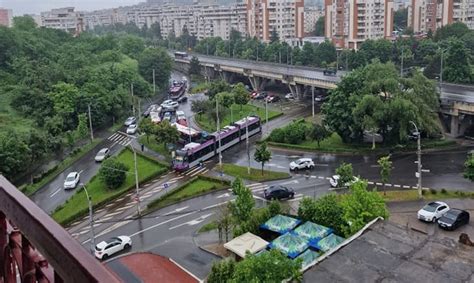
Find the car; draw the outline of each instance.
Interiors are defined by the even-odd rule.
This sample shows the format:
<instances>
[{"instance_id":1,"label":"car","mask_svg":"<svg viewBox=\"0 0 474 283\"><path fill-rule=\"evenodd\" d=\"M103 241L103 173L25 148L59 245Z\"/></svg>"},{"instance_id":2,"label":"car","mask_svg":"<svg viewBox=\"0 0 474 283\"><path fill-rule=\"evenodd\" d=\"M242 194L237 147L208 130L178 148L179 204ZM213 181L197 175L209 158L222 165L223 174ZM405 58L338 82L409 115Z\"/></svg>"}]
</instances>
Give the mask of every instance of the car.
<instances>
[{"instance_id":1,"label":"car","mask_svg":"<svg viewBox=\"0 0 474 283\"><path fill-rule=\"evenodd\" d=\"M159 108L159 106L155 104L150 105L144 112L143 115L144 117L148 117L150 114L152 112Z\"/></svg>"},{"instance_id":2,"label":"car","mask_svg":"<svg viewBox=\"0 0 474 283\"><path fill-rule=\"evenodd\" d=\"M166 105L169 104L173 102L173 100L169 99L164 101L161 103L162 108L165 104Z\"/></svg>"},{"instance_id":3,"label":"car","mask_svg":"<svg viewBox=\"0 0 474 283\"><path fill-rule=\"evenodd\" d=\"M187 102L188 99L187 96L181 96L181 97L177 99L178 104L179 103L183 103Z\"/></svg>"},{"instance_id":4,"label":"car","mask_svg":"<svg viewBox=\"0 0 474 283\"><path fill-rule=\"evenodd\" d=\"M329 179L331 187L336 188L346 188L350 186L354 183L360 180L359 179L359 178L355 176L352 177L354 178L350 181L345 183L346 184L341 184L339 183L340 175L334 175Z\"/></svg>"},{"instance_id":5,"label":"car","mask_svg":"<svg viewBox=\"0 0 474 283\"><path fill-rule=\"evenodd\" d=\"M77 172L70 172L67 176L64 182L64 189L75 189L77 186L80 180L80 174Z\"/></svg>"},{"instance_id":6,"label":"car","mask_svg":"<svg viewBox=\"0 0 474 283\"><path fill-rule=\"evenodd\" d=\"M465 225L469 223L470 216L469 212L468 212L464 210L454 208L450 208L441 218L438 219L438 224L440 228L448 230L454 230L463 225Z\"/></svg>"},{"instance_id":7,"label":"car","mask_svg":"<svg viewBox=\"0 0 474 283\"><path fill-rule=\"evenodd\" d=\"M268 95L266 92L260 92L262 93L259 93L253 98L257 100L262 100L266 98Z\"/></svg>"},{"instance_id":8,"label":"car","mask_svg":"<svg viewBox=\"0 0 474 283\"><path fill-rule=\"evenodd\" d=\"M184 111L176 111L176 114L177 120L186 120L186 117Z\"/></svg>"},{"instance_id":9,"label":"car","mask_svg":"<svg viewBox=\"0 0 474 283\"><path fill-rule=\"evenodd\" d=\"M96 162L101 162L108 158L110 154L110 150L107 148L103 148L96 154L95 159Z\"/></svg>"},{"instance_id":10,"label":"car","mask_svg":"<svg viewBox=\"0 0 474 283\"><path fill-rule=\"evenodd\" d=\"M163 120L166 120L171 121L171 113L169 112L165 112L163 116Z\"/></svg>"},{"instance_id":11,"label":"car","mask_svg":"<svg viewBox=\"0 0 474 283\"><path fill-rule=\"evenodd\" d=\"M150 115L151 120L153 123L157 123L161 122L161 119L159 113L155 112L151 112Z\"/></svg>"},{"instance_id":12,"label":"car","mask_svg":"<svg viewBox=\"0 0 474 283\"><path fill-rule=\"evenodd\" d=\"M439 201L434 201L436 202L431 202L426 205L421 209L419 210L417 214L417 218L422 221L429 222L435 222L439 219L450 209L448 205L446 203Z\"/></svg>"},{"instance_id":13,"label":"car","mask_svg":"<svg viewBox=\"0 0 474 283\"><path fill-rule=\"evenodd\" d=\"M134 117L128 117L124 123L125 126L129 126L133 124L136 124L136 118Z\"/></svg>"},{"instance_id":14,"label":"car","mask_svg":"<svg viewBox=\"0 0 474 283\"><path fill-rule=\"evenodd\" d=\"M138 128L138 125L134 124L133 124L129 126L126 131L127 134L131 134L132 135L136 133Z\"/></svg>"},{"instance_id":15,"label":"car","mask_svg":"<svg viewBox=\"0 0 474 283\"><path fill-rule=\"evenodd\" d=\"M131 248L132 244L131 238L127 236L120 236L116 237L113 237L108 240L98 243L95 247L95 257L101 260L104 260L108 258L112 255L120 251L125 250Z\"/></svg>"},{"instance_id":16,"label":"car","mask_svg":"<svg viewBox=\"0 0 474 283\"><path fill-rule=\"evenodd\" d=\"M285 95L285 99L290 100L295 100L295 97L292 93L288 93Z\"/></svg>"},{"instance_id":17,"label":"car","mask_svg":"<svg viewBox=\"0 0 474 283\"><path fill-rule=\"evenodd\" d=\"M315 102L323 102L327 100L327 96L323 95L316 95L315 98Z\"/></svg>"},{"instance_id":18,"label":"car","mask_svg":"<svg viewBox=\"0 0 474 283\"><path fill-rule=\"evenodd\" d=\"M265 99L265 100L267 103L271 103L278 102L280 99L280 97L275 95L268 95Z\"/></svg>"},{"instance_id":19,"label":"car","mask_svg":"<svg viewBox=\"0 0 474 283\"><path fill-rule=\"evenodd\" d=\"M175 110L179 107L179 103L175 101L172 101L168 103L164 103L160 105L163 107L163 109L168 110Z\"/></svg>"},{"instance_id":20,"label":"car","mask_svg":"<svg viewBox=\"0 0 474 283\"><path fill-rule=\"evenodd\" d=\"M268 200L278 199L278 200L291 198L290 199L294 198L295 193L293 189L280 185L273 185L275 186L270 186L269 188L264 190L264 198Z\"/></svg>"},{"instance_id":21,"label":"car","mask_svg":"<svg viewBox=\"0 0 474 283\"><path fill-rule=\"evenodd\" d=\"M324 75L327 76L335 76L337 74L337 70L334 68L327 68L329 69L325 69L323 72Z\"/></svg>"},{"instance_id":22,"label":"car","mask_svg":"<svg viewBox=\"0 0 474 283\"><path fill-rule=\"evenodd\" d=\"M258 92L254 91L250 94L250 98L253 99L255 99L255 96L259 95L258 94Z\"/></svg>"},{"instance_id":23,"label":"car","mask_svg":"<svg viewBox=\"0 0 474 283\"><path fill-rule=\"evenodd\" d=\"M293 161L289 164L289 168L292 172L294 170L296 171L302 169L313 169L315 165L312 159L310 158L300 158L300 159Z\"/></svg>"}]
</instances>

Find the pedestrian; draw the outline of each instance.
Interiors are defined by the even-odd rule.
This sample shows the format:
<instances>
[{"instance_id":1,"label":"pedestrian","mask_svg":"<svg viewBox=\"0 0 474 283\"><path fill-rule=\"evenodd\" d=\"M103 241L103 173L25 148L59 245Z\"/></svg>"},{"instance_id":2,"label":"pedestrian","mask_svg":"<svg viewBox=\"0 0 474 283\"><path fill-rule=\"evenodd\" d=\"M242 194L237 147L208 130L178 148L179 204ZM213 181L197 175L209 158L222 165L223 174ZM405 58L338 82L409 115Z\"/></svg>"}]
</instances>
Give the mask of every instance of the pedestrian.
<instances>
[{"instance_id":1,"label":"pedestrian","mask_svg":"<svg viewBox=\"0 0 474 283\"><path fill-rule=\"evenodd\" d=\"M144 144L141 144L141 151L144 152Z\"/></svg>"}]
</instances>

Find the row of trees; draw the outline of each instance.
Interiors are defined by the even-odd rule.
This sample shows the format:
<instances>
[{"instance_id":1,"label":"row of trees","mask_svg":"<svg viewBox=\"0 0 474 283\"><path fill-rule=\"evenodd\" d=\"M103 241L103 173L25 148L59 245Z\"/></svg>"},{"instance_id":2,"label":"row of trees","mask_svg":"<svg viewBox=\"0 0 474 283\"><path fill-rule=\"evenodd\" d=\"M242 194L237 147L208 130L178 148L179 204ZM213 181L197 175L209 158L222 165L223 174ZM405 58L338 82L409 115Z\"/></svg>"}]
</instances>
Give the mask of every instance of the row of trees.
<instances>
[{"instance_id":1,"label":"row of trees","mask_svg":"<svg viewBox=\"0 0 474 283\"><path fill-rule=\"evenodd\" d=\"M142 98L152 95L152 69L156 70L156 82L159 89L167 86L171 70L171 59L163 48L154 49L146 48L145 41L140 37L126 34L98 36L85 33L78 37L73 37L67 33L52 29L38 28L31 17L14 17L14 28L0 27L0 95L2 103L0 110L1 119L0 142L0 172L8 178L12 178L26 171L50 154L59 151L66 146L72 146L76 141L87 137L89 121L86 114L90 105L92 122L95 128L101 128L130 113L132 102L130 94L132 84L135 98Z\"/></svg>"},{"instance_id":2,"label":"row of trees","mask_svg":"<svg viewBox=\"0 0 474 283\"><path fill-rule=\"evenodd\" d=\"M317 142L319 147L319 143L331 135L331 132L324 126L317 124L310 124L303 119L294 121L284 127L275 129L272 131L268 138L269 141L280 143L295 144L300 144L307 140L313 140Z\"/></svg>"}]
</instances>

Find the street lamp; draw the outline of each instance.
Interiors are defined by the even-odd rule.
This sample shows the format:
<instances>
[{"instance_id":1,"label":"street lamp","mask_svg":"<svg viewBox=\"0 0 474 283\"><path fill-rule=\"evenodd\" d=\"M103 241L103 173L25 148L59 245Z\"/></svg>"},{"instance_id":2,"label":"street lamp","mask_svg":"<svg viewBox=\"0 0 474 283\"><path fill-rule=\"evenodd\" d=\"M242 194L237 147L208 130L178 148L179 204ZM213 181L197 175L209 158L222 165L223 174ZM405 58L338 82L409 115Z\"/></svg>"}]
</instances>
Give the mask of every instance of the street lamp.
<instances>
[{"instance_id":1,"label":"street lamp","mask_svg":"<svg viewBox=\"0 0 474 283\"><path fill-rule=\"evenodd\" d=\"M136 192L137 210L138 216L141 216L140 200L139 189L138 175L137 162L136 150L132 147L134 146L130 146L131 150L132 149L134 156L134 170L135 180Z\"/></svg>"},{"instance_id":2,"label":"street lamp","mask_svg":"<svg viewBox=\"0 0 474 283\"><path fill-rule=\"evenodd\" d=\"M94 254L95 244L94 222L93 215L92 201L90 195L89 195L85 185L86 184L80 183L80 186L82 186L86 194L87 199L88 201L89 211L89 215L90 233L90 237L91 245L90 250L92 254Z\"/></svg>"},{"instance_id":3,"label":"street lamp","mask_svg":"<svg viewBox=\"0 0 474 283\"><path fill-rule=\"evenodd\" d=\"M250 158L249 145L249 141L248 124L248 117L247 115L245 119L246 127L246 147L248 163L247 170L247 171L250 176Z\"/></svg>"},{"instance_id":4,"label":"street lamp","mask_svg":"<svg viewBox=\"0 0 474 283\"><path fill-rule=\"evenodd\" d=\"M417 190L418 188L418 196L420 200L422 197L422 179L421 172L422 174L421 154L421 135L416 124L412 121L409 122L415 127L415 131L417 132L413 133L413 134L417 135L417 173L415 174L418 179Z\"/></svg>"},{"instance_id":5,"label":"street lamp","mask_svg":"<svg viewBox=\"0 0 474 283\"><path fill-rule=\"evenodd\" d=\"M217 128L218 141L219 151L219 166L222 170L222 154L220 129L220 124L218 108L218 96L216 95L216 114L217 122L216 120Z\"/></svg>"}]
</instances>

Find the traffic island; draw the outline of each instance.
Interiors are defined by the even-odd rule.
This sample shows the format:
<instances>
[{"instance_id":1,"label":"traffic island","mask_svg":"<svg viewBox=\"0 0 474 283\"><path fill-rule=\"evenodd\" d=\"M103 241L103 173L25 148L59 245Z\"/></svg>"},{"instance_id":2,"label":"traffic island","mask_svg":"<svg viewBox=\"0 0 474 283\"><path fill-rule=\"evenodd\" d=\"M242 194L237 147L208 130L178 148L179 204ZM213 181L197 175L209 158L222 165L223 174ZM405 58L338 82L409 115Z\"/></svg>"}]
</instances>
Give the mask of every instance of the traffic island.
<instances>
[{"instance_id":1,"label":"traffic island","mask_svg":"<svg viewBox=\"0 0 474 283\"><path fill-rule=\"evenodd\" d=\"M286 172L280 172L267 170L263 170L255 168L250 168L250 175L248 172L248 168L243 166L226 163L222 165L222 169L223 173L231 176L240 178L251 181L262 182L276 180L286 179L291 178L290 174Z\"/></svg>"}]
</instances>

